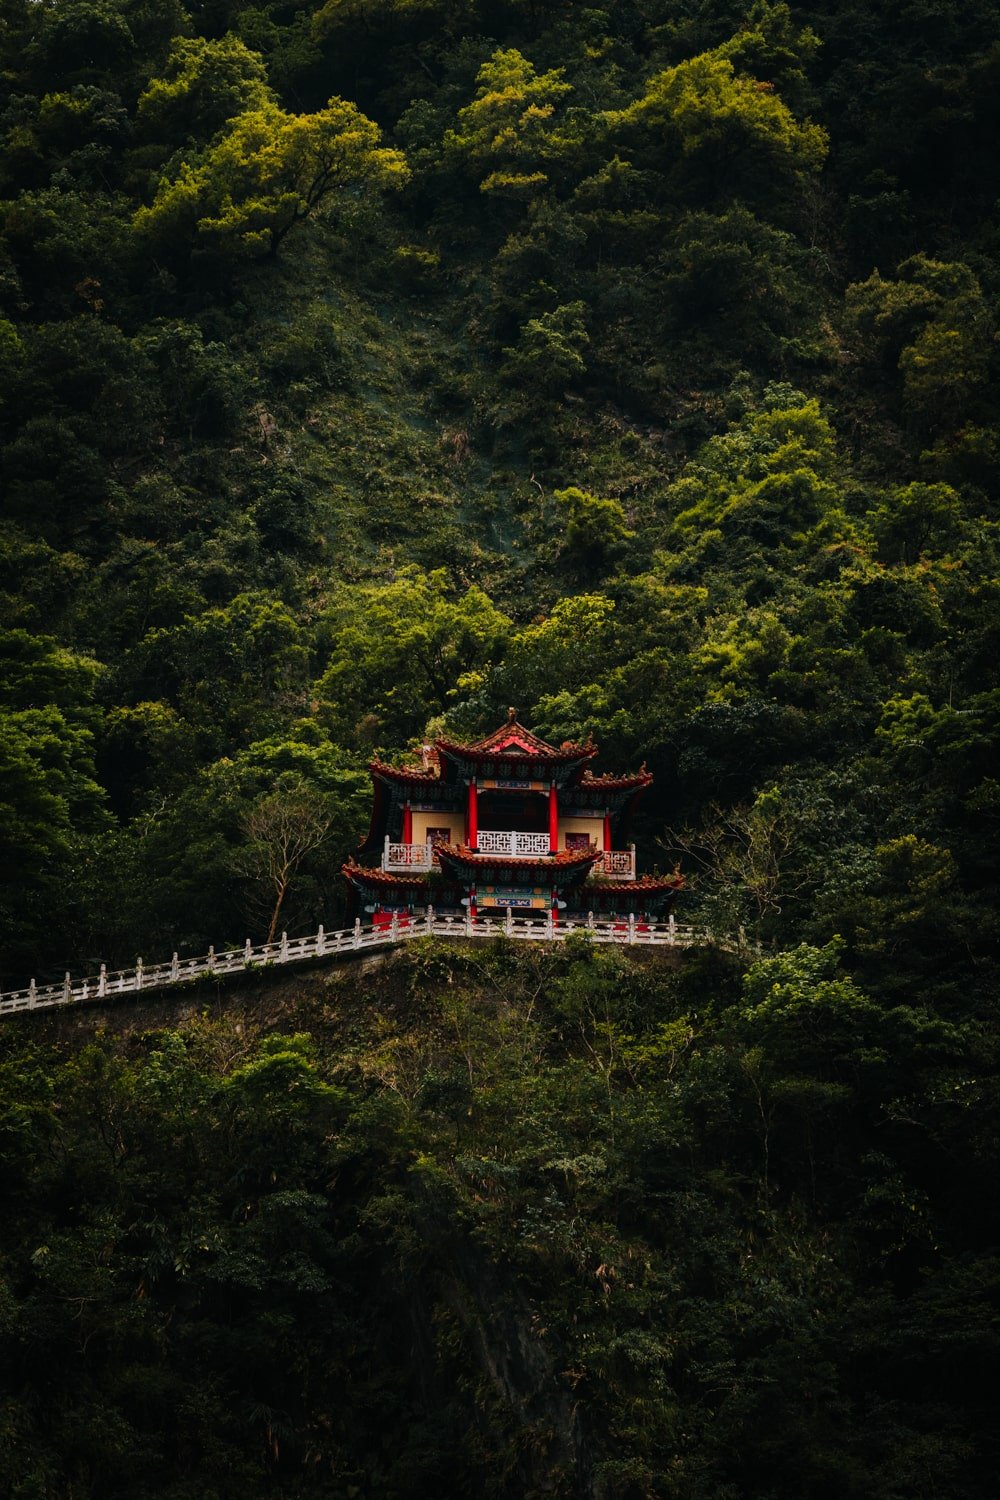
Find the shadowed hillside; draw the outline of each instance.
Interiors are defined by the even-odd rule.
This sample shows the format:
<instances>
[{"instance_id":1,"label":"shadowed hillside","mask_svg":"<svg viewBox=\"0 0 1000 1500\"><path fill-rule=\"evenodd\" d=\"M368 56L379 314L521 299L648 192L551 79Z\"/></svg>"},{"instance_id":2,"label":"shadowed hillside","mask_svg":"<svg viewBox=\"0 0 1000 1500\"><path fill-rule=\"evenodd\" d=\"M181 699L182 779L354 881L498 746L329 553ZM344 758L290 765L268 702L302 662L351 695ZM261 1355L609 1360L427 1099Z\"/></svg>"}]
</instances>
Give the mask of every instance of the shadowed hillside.
<instances>
[{"instance_id":1,"label":"shadowed hillside","mask_svg":"<svg viewBox=\"0 0 1000 1500\"><path fill-rule=\"evenodd\" d=\"M568 944L557 953L498 942L486 948L418 944L380 965L257 985L178 1019L122 1007L94 1034L80 1016L8 1023L3 1034L5 1414L0 1470L6 1493L98 1496L665 1495L989 1494L995 1459L983 1362L993 1359L991 1209L979 1186L994 1164L995 1138L965 1107L984 1059L982 1037L909 1006L881 1007L838 969L836 952L804 948L743 973L717 956L679 964Z\"/></svg>"},{"instance_id":2,"label":"shadowed hillside","mask_svg":"<svg viewBox=\"0 0 1000 1500\"><path fill-rule=\"evenodd\" d=\"M677 917L761 945L752 971L727 958L638 967L624 954L413 948L380 971L262 991L105 1033L3 1023L0 1489L21 1500L586 1494L608 1500L993 1500L994 1484L997 846L1000 635L996 3L638 0L606 7L521 0L211 0L9 0L0 39L0 991L264 937L346 925L341 867L369 827L369 760L397 761L439 737L475 741L509 712L549 744L598 742L606 766L646 767L654 780L636 827L638 869L685 875ZM310 833L275 881L275 831L292 816Z\"/></svg>"}]
</instances>

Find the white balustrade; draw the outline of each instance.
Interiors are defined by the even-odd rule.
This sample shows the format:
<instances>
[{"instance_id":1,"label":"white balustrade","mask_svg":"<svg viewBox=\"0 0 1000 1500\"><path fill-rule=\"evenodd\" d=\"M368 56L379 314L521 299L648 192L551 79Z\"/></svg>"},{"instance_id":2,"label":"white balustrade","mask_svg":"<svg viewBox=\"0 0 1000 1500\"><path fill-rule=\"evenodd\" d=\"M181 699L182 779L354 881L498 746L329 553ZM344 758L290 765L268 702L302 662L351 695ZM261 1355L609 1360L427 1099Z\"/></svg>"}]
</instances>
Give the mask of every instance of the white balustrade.
<instances>
[{"instance_id":1,"label":"white balustrade","mask_svg":"<svg viewBox=\"0 0 1000 1500\"><path fill-rule=\"evenodd\" d=\"M404 871L411 870L426 871L431 869L433 864L433 846L428 842L423 844L395 843L386 838L384 845L382 864L383 871Z\"/></svg>"},{"instance_id":2,"label":"white balustrade","mask_svg":"<svg viewBox=\"0 0 1000 1500\"><path fill-rule=\"evenodd\" d=\"M166 989L203 978L241 972L257 967L298 963L326 955L390 946L425 936L487 938L502 934L519 941L562 941L577 933L598 944L646 944L686 948L714 942L732 952L754 951L741 935L738 940L716 938L709 931L678 923L673 915L663 922L649 921L635 914L600 920L588 912L585 924L556 917L550 912L514 916L511 907L497 913L438 913L429 905L421 916L395 916L386 924L364 928L359 918L352 928L329 934L321 926L316 934L291 940L283 933L280 942L253 946L248 940L243 947L217 954L213 947L206 956L179 960L176 953L168 963L147 967L140 958L134 969L110 972L102 965L99 975L74 982L68 972L60 983L39 987L34 980L25 988L0 994L0 1016L67 1004L96 1001L115 994Z\"/></svg>"},{"instance_id":3,"label":"white balustrade","mask_svg":"<svg viewBox=\"0 0 1000 1500\"><path fill-rule=\"evenodd\" d=\"M480 830L477 839L477 849L480 854L490 854L514 857L536 857L548 854L550 849L548 834L528 833L513 831Z\"/></svg>"},{"instance_id":4,"label":"white balustrade","mask_svg":"<svg viewBox=\"0 0 1000 1500\"><path fill-rule=\"evenodd\" d=\"M594 868L594 873L610 878L632 880L636 879L636 867L635 846L633 845L627 850L602 850L601 858Z\"/></svg>"}]
</instances>

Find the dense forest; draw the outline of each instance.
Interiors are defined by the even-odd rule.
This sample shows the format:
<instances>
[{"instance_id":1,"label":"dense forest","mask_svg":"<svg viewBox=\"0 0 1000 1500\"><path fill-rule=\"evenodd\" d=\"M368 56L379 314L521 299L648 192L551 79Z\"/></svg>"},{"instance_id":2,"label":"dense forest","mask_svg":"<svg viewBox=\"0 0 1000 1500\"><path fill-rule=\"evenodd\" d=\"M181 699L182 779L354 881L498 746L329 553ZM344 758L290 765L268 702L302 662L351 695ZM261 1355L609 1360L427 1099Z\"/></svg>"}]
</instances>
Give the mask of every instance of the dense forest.
<instances>
[{"instance_id":1,"label":"dense forest","mask_svg":"<svg viewBox=\"0 0 1000 1500\"><path fill-rule=\"evenodd\" d=\"M627 0L607 7L529 0L7 0L0 18L0 987L262 936L269 918L268 818L293 807L324 831L296 868L281 914L290 932L343 917L340 865L367 828L371 755L398 756L434 733L485 733L513 706L548 740L595 738L606 766L648 765L655 778L636 831L642 867L685 869L684 915L760 945L754 964L708 952L676 968L603 954L413 951L386 971L156 1031L65 1042L10 1022L1 1039L0 1490L20 1500L555 1494L687 1500L985 1500L996 1493L1000 1262L996 1249L1000 425L1000 3L889 0Z\"/></svg>"}]
</instances>

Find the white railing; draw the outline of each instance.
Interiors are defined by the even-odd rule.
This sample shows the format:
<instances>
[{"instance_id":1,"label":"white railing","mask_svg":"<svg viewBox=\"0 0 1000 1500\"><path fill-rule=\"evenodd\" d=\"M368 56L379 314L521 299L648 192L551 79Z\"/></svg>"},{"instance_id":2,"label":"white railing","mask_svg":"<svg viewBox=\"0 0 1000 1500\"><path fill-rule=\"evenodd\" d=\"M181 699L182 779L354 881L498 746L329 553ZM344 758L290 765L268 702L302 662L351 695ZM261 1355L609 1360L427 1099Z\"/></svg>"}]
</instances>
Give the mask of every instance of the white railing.
<instances>
[{"instance_id":1,"label":"white railing","mask_svg":"<svg viewBox=\"0 0 1000 1500\"><path fill-rule=\"evenodd\" d=\"M433 864L433 847L430 842L422 844L404 843L393 843L386 837L384 845L382 864L383 871L401 871L408 870L427 871L431 869Z\"/></svg>"},{"instance_id":2,"label":"white railing","mask_svg":"<svg viewBox=\"0 0 1000 1500\"><path fill-rule=\"evenodd\" d=\"M572 935L585 935L593 943L677 947L714 945L736 952L747 950L746 939L717 938L709 930L675 922L673 915L665 921L648 921L634 915L611 919L562 920L546 915L515 916L512 909L477 915L442 914L430 906L420 913L388 917L381 924L364 927L358 919L352 928L328 933L322 926L311 936L290 939L284 933L279 942L254 946L248 939L242 948L181 960L175 952L169 962L147 966L140 957L133 969L109 971L102 965L98 975L74 981L68 971L60 984L37 986L34 980L25 988L0 994L0 1016L168 989L193 981L262 968L353 954L425 936L452 938L492 938L502 933L517 941L563 941Z\"/></svg>"},{"instance_id":3,"label":"white railing","mask_svg":"<svg viewBox=\"0 0 1000 1500\"><path fill-rule=\"evenodd\" d=\"M480 830L477 839L477 849L480 854L496 854L517 857L536 857L550 853L549 834L527 833L512 831L486 831Z\"/></svg>"},{"instance_id":4,"label":"white railing","mask_svg":"<svg viewBox=\"0 0 1000 1500\"><path fill-rule=\"evenodd\" d=\"M634 880L636 876L636 867L635 846L631 845L628 850L602 850L601 858L594 867L592 874L624 880Z\"/></svg>"}]
</instances>

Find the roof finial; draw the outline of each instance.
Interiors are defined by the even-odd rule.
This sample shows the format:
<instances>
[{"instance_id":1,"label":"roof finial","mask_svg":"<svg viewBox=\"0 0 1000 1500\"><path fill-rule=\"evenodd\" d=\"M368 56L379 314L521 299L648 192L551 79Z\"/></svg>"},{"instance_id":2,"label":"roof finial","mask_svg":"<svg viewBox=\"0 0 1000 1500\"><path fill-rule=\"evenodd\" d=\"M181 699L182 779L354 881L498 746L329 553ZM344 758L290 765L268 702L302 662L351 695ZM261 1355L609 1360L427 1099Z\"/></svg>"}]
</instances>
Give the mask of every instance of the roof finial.
<instances>
[{"instance_id":1,"label":"roof finial","mask_svg":"<svg viewBox=\"0 0 1000 1500\"><path fill-rule=\"evenodd\" d=\"M517 721L517 711L516 707L510 706L507 711L508 717L508 722L512 724Z\"/></svg>"}]
</instances>

